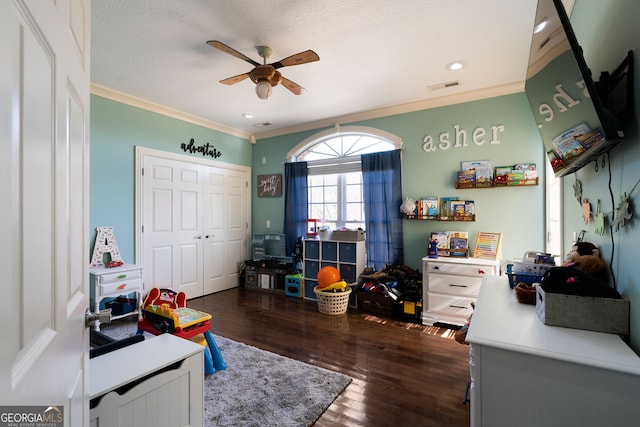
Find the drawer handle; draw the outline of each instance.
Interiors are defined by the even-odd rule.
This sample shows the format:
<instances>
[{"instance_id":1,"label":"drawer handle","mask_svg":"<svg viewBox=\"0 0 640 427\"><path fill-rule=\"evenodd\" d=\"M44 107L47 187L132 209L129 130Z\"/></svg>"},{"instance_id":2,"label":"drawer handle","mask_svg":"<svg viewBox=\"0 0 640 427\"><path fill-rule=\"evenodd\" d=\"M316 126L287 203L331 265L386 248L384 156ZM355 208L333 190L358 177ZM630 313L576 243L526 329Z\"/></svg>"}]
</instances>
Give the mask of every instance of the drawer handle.
<instances>
[{"instance_id":1,"label":"drawer handle","mask_svg":"<svg viewBox=\"0 0 640 427\"><path fill-rule=\"evenodd\" d=\"M465 288L469 286L467 285L453 284L449 284L450 287L458 287Z\"/></svg>"},{"instance_id":2,"label":"drawer handle","mask_svg":"<svg viewBox=\"0 0 640 427\"><path fill-rule=\"evenodd\" d=\"M127 276L126 274L122 274L118 276L118 279L123 279L127 277Z\"/></svg>"},{"instance_id":3,"label":"drawer handle","mask_svg":"<svg viewBox=\"0 0 640 427\"><path fill-rule=\"evenodd\" d=\"M485 275L486 274L484 270L482 269L478 269L478 274L483 275Z\"/></svg>"},{"instance_id":4,"label":"drawer handle","mask_svg":"<svg viewBox=\"0 0 640 427\"><path fill-rule=\"evenodd\" d=\"M466 309L469 307L464 306L450 305L449 306L449 307L454 308Z\"/></svg>"},{"instance_id":5,"label":"drawer handle","mask_svg":"<svg viewBox=\"0 0 640 427\"><path fill-rule=\"evenodd\" d=\"M121 290L125 289L128 285L125 283L117 287L117 289L121 289Z\"/></svg>"}]
</instances>

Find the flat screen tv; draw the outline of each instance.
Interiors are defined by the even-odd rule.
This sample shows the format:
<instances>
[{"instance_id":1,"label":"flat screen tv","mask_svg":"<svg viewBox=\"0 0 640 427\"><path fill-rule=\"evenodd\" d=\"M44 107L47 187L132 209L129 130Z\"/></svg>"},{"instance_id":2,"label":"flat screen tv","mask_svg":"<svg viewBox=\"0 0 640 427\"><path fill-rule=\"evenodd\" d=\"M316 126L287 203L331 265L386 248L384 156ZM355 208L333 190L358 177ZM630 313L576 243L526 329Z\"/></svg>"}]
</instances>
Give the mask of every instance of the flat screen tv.
<instances>
[{"instance_id":1,"label":"flat screen tv","mask_svg":"<svg viewBox=\"0 0 640 427\"><path fill-rule=\"evenodd\" d=\"M602 72L599 82L594 82L572 29L561 0L538 0L534 32L532 39L525 90L551 165L556 176L563 176L577 171L611 149L625 137L623 118L629 115L629 110L632 106L633 59L631 51L614 73Z\"/></svg>"}]
</instances>

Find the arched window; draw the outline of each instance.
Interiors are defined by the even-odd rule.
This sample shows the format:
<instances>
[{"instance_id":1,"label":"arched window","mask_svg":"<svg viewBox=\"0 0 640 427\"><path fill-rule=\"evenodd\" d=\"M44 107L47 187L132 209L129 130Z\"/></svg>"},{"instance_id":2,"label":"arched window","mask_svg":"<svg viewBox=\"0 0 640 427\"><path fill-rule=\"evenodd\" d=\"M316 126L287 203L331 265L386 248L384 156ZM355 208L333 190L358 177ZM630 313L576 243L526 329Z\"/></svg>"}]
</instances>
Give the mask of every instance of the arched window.
<instances>
[{"instance_id":1,"label":"arched window","mask_svg":"<svg viewBox=\"0 0 640 427\"><path fill-rule=\"evenodd\" d=\"M301 142L288 153L288 161L306 161L308 166L308 217L323 220L319 225L329 226L331 230L345 228L352 229L365 228L360 155L397 149L403 146L400 138L383 130L367 127L341 127L316 134Z\"/></svg>"}]
</instances>

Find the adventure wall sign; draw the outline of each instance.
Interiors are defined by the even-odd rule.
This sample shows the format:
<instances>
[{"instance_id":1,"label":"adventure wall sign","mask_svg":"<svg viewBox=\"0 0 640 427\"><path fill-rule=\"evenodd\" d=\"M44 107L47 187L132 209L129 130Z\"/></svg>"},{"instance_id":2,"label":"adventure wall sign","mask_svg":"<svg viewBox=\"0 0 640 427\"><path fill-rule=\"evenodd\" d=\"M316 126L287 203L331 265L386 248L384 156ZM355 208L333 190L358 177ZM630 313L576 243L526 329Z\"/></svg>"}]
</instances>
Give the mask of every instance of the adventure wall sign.
<instances>
[{"instance_id":1,"label":"adventure wall sign","mask_svg":"<svg viewBox=\"0 0 640 427\"><path fill-rule=\"evenodd\" d=\"M453 132L443 132L439 134L436 141L431 135L424 136L422 148L425 152L430 153L438 149L443 150L447 150L451 148L464 148L472 144L479 146L486 144L495 145L500 144L500 133L504 133L505 125L489 125L488 128L481 127L477 127L470 132L465 129L461 129L456 123L453 127Z\"/></svg>"},{"instance_id":2,"label":"adventure wall sign","mask_svg":"<svg viewBox=\"0 0 640 427\"><path fill-rule=\"evenodd\" d=\"M181 143L181 149L185 152L192 153L200 153L204 156L210 157L214 159L221 157L222 153L213 146L208 143L202 145L196 146L194 138L191 138L189 143Z\"/></svg>"}]
</instances>

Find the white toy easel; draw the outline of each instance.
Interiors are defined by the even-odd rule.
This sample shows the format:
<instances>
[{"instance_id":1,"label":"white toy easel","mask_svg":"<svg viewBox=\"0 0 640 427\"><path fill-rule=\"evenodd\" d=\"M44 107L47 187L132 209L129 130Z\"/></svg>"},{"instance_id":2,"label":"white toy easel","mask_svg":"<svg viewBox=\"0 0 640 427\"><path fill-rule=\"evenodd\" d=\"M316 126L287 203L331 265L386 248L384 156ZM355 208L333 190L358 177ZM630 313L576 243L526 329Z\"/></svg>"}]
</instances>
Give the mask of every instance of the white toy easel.
<instances>
[{"instance_id":1,"label":"white toy easel","mask_svg":"<svg viewBox=\"0 0 640 427\"><path fill-rule=\"evenodd\" d=\"M111 261L119 262L123 262L122 258L117 245L113 231L113 227L96 227L97 235L93 250L92 259L90 266L93 267L103 264L103 257L105 253L109 253L111 257Z\"/></svg>"}]
</instances>

